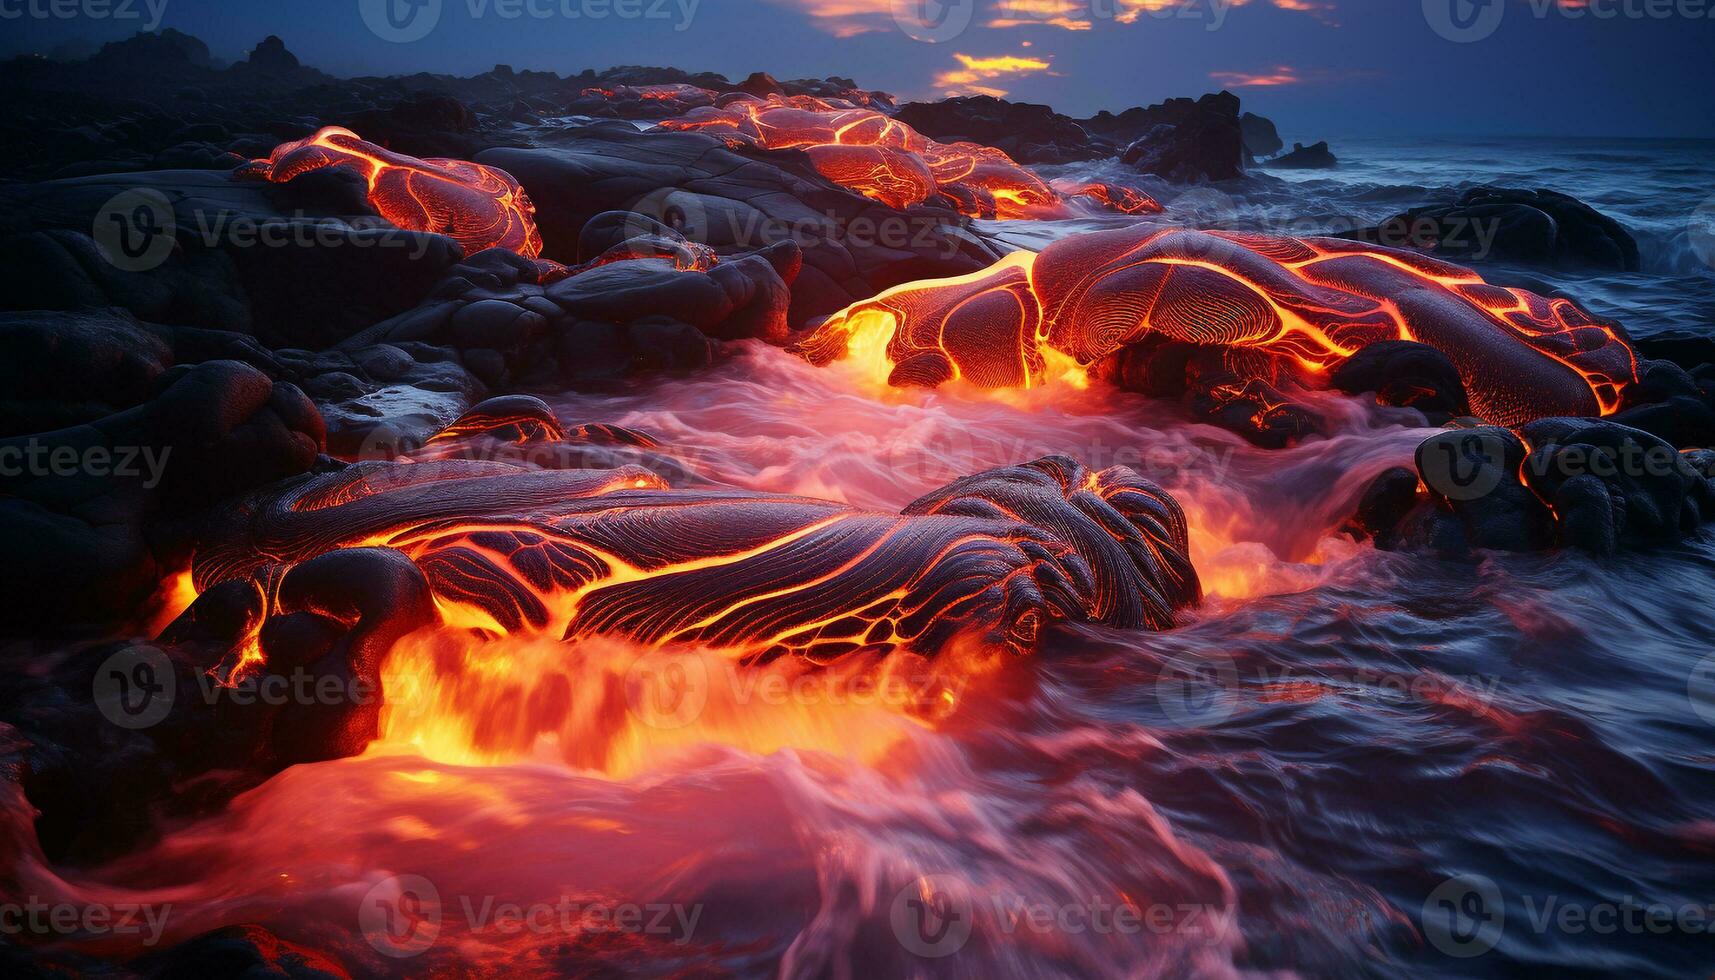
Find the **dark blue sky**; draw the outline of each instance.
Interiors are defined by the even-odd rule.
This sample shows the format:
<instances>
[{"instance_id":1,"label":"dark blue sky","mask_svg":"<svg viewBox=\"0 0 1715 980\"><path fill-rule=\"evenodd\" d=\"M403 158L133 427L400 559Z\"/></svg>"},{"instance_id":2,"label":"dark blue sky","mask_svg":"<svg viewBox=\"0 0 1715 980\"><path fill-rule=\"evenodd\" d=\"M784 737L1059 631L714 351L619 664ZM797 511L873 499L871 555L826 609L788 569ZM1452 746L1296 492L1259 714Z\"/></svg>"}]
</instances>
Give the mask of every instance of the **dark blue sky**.
<instances>
[{"instance_id":1,"label":"dark blue sky","mask_svg":"<svg viewBox=\"0 0 1715 980\"><path fill-rule=\"evenodd\" d=\"M163 0L83 0L94 7L132 5L136 19L32 16L55 0L0 0L0 52L45 51L73 37L112 40L143 28L151 2L162 11L161 24L203 37L217 56L236 60L265 34L279 34L304 62L334 73L477 72L499 63L566 73L618 64L666 64L740 77L757 68L781 77L850 75L863 85L915 97L988 88L1079 115L1231 86L1250 108L1276 118L1288 139L1361 134L1673 136L1715 136L1715 0L1488 0L1489 8L1470 8L1470 0L1249 0L1228 8L1228 0L967 0L970 26L939 44L915 40L897 26L889 0L700 0L687 24L683 11L695 0L417 0L442 5L435 27L423 39L392 44L367 27L359 5L382 0ZM1482 33L1500 16L1492 35L1458 44L1437 34L1432 21L1448 24L1449 3ZM591 19L586 13L632 3L661 16ZM910 11L923 0L896 0Z\"/></svg>"}]
</instances>

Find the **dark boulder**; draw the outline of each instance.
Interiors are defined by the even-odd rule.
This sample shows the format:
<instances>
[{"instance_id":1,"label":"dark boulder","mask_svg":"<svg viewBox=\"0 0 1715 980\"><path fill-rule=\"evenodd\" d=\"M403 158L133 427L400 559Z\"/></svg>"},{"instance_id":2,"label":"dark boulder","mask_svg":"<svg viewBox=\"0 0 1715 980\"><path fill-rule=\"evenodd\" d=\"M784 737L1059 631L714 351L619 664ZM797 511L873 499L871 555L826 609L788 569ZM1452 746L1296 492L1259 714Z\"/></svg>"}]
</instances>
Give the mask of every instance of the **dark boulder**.
<instances>
[{"instance_id":1,"label":"dark boulder","mask_svg":"<svg viewBox=\"0 0 1715 980\"><path fill-rule=\"evenodd\" d=\"M1385 474L1370 487L1348 529L1387 548L1425 548L1451 556L1465 556L1474 548L1531 552L1564 545L1607 556L1621 549L1673 543L1693 533L1715 510L1715 454L1705 450L1682 453L1657 436L1606 419L1545 418L1524 425L1517 433L1498 427L1450 428L1421 443L1416 454L1417 473L1424 490L1414 508L1398 516L1406 494L1399 474Z\"/></svg>"},{"instance_id":2,"label":"dark boulder","mask_svg":"<svg viewBox=\"0 0 1715 980\"><path fill-rule=\"evenodd\" d=\"M1218 94L1207 94L1198 99L1178 98L1145 108L1133 108L1117 115L1104 113L1083 122L1084 127L1101 137L1126 141L1120 160L1140 171L1176 181L1225 180L1239 177L1243 170L1244 147L1239 118L1239 98L1225 91Z\"/></svg>"},{"instance_id":3,"label":"dark boulder","mask_svg":"<svg viewBox=\"0 0 1715 980\"><path fill-rule=\"evenodd\" d=\"M1266 162L1268 167L1279 169L1324 169L1337 167L1338 160L1330 151L1326 140L1307 147L1301 143L1295 143L1293 150Z\"/></svg>"},{"instance_id":4,"label":"dark boulder","mask_svg":"<svg viewBox=\"0 0 1715 980\"><path fill-rule=\"evenodd\" d=\"M1109 141L1095 139L1077 122L1045 105L1011 102L982 94L932 102L915 102L902 105L894 117L928 137L943 142L968 141L990 146L1007 153L1013 160L1026 164L1054 164L1113 156L1119 148Z\"/></svg>"},{"instance_id":5,"label":"dark boulder","mask_svg":"<svg viewBox=\"0 0 1715 980\"><path fill-rule=\"evenodd\" d=\"M1560 542L1604 555L1621 547L1670 543L1694 532L1706 517L1715 513L1715 484L1708 473L1659 437L1608 420L1553 418L1527 424L1519 431L1531 449L1521 471L1533 492L1550 505L1557 520Z\"/></svg>"},{"instance_id":6,"label":"dark boulder","mask_svg":"<svg viewBox=\"0 0 1715 980\"><path fill-rule=\"evenodd\" d=\"M1409 341L1395 340L1370 344L1340 363L1329 376L1332 387L1349 394L1374 393L1378 404L1414 408L1422 412L1431 424L1443 424L1453 418L1471 414L1468 397L1457 369L1447 355L1429 346Z\"/></svg>"},{"instance_id":7,"label":"dark boulder","mask_svg":"<svg viewBox=\"0 0 1715 980\"><path fill-rule=\"evenodd\" d=\"M1245 151L1251 158L1258 159L1272 156L1283 148L1283 143L1273 122L1265 117L1246 111L1240 118L1241 134Z\"/></svg>"},{"instance_id":8,"label":"dark boulder","mask_svg":"<svg viewBox=\"0 0 1715 980\"><path fill-rule=\"evenodd\" d=\"M966 231L959 214L926 206L902 212L829 183L804 155L787 152L739 152L707 134L684 132L639 132L629 124L603 123L569 133L553 148L489 150L476 160L505 170L519 180L534 201L546 256L567 260L578 257L584 228L606 211L636 212L652 220L636 224L640 234L664 225L723 257L757 253L787 257L769 250L789 242L802 263L791 290L788 322L796 328L904 281L968 274L986 267L1001 256L998 248Z\"/></svg>"},{"instance_id":9,"label":"dark boulder","mask_svg":"<svg viewBox=\"0 0 1715 980\"><path fill-rule=\"evenodd\" d=\"M159 374L160 393L143 404L83 425L0 440L0 450L20 463L0 477L0 563L10 583L0 614L0 626L25 629L59 621L89 623L126 618L180 559L200 511L221 498L309 469L323 445L325 430L313 404L293 385L274 382L256 369L235 362L214 361L193 367L176 367Z\"/></svg>"},{"instance_id":10,"label":"dark boulder","mask_svg":"<svg viewBox=\"0 0 1715 980\"><path fill-rule=\"evenodd\" d=\"M1469 190L1453 203L1424 206L1399 214L1375 227L1342 235L1366 242L1397 245L1403 242L1445 258L1465 260L1489 260L1556 267L1580 267L1635 271L1640 268L1639 250L1633 236L1617 222L1570 196L1552 191L1481 187Z\"/></svg>"},{"instance_id":11,"label":"dark boulder","mask_svg":"<svg viewBox=\"0 0 1715 980\"><path fill-rule=\"evenodd\" d=\"M288 50L279 36L269 35L252 50L246 62L248 66L254 70L278 74L297 72L301 67L299 59Z\"/></svg>"}]
</instances>

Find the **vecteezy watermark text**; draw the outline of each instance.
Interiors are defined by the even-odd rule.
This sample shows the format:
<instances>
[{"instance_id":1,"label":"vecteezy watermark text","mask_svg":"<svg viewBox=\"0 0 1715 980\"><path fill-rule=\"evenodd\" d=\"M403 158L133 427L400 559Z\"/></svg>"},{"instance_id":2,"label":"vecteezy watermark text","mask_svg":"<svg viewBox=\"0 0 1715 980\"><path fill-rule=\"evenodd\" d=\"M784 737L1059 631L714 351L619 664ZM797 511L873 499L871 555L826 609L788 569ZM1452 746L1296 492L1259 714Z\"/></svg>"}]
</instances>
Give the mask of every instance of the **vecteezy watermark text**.
<instances>
[{"instance_id":1,"label":"vecteezy watermark text","mask_svg":"<svg viewBox=\"0 0 1715 980\"><path fill-rule=\"evenodd\" d=\"M68 445L51 445L31 436L23 442L0 447L0 477L52 477L141 478L143 489L155 489L163 479L172 447L92 445L80 448Z\"/></svg>"},{"instance_id":2,"label":"vecteezy watermark text","mask_svg":"<svg viewBox=\"0 0 1715 980\"><path fill-rule=\"evenodd\" d=\"M1527 12L1532 19L1541 20L1556 17L1571 21L1593 20L1598 21L1626 20L1715 19L1715 0L1529 0L1524 4L1514 4L1507 0L1421 0L1426 23L1441 37L1457 43L1470 43L1486 39L1498 30L1510 7Z\"/></svg>"},{"instance_id":3,"label":"vecteezy watermark text","mask_svg":"<svg viewBox=\"0 0 1715 980\"><path fill-rule=\"evenodd\" d=\"M1237 933L1235 907L1193 901L1140 903L1097 896L1071 901L1047 901L1016 893L979 890L950 873L920 876L899 890L888 908L889 923L900 945L915 956L933 960L953 955L963 949L980 926L985 933L1002 936L1057 934L1068 936L1176 936L1223 944Z\"/></svg>"},{"instance_id":4,"label":"vecteezy watermark text","mask_svg":"<svg viewBox=\"0 0 1715 980\"><path fill-rule=\"evenodd\" d=\"M456 894L447 902L433 883L419 874L391 875L373 885L359 902L358 925L367 942L381 954L400 959L417 956L431 948L445 929L452 928L467 934L574 936L596 933L621 933L658 938L674 945L689 944L704 910L703 904L588 901L561 896L552 901L514 902L491 895Z\"/></svg>"},{"instance_id":5,"label":"vecteezy watermark text","mask_svg":"<svg viewBox=\"0 0 1715 980\"><path fill-rule=\"evenodd\" d=\"M1419 919L1430 946L1447 956L1464 959L1479 956L1496 948L1508 928L1525 929L1536 935L1629 935L1636 936L1703 935L1715 930L1715 902L1669 902L1652 900L1629 894L1610 899L1569 898L1561 895L1528 893L1507 896L1492 878L1476 874L1461 874L1443 881L1427 896Z\"/></svg>"},{"instance_id":6,"label":"vecteezy watermark text","mask_svg":"<svg viewBox=\"0 0 1715 980\"><path fill-rule=\"evenodd\" d=\"M160 941L172 909L172 904L128 903L83 903L47 901L33 895L21 901L0 901L0 935L11 937L122 936L141 936L142 945L152 947Z\"/></svg>"},{"instance_id":7,"label":"vecteezy watermark text","mask_svg":"<svg viewBox=\"0 0 1715 980\"><path fill-rule=\"evenodd\" d=\"M158 32L163 19L169 0L0 0L0 20L36 19L41 20L69 20L80 19L126 21L142 21L142 31L150 33Z\"/></svg>"},{"instance_id":8,"label":"vecteezy watermark text","mask_svg":"<svg viewBox=\"0 0 1715 980\"><path fill-rule=\"evenodd\" d=\"M690 27L702 0L462 0L472 21L491 17L509 21L524 19L542 21L557 19L577 22L632 21L671 21L674 30L682 32ZM408 43L423 39L436 29L444 12L445 0L358 0L360 16L370 31L382 40L394 43Z\"/></svg>"}]
</instances>

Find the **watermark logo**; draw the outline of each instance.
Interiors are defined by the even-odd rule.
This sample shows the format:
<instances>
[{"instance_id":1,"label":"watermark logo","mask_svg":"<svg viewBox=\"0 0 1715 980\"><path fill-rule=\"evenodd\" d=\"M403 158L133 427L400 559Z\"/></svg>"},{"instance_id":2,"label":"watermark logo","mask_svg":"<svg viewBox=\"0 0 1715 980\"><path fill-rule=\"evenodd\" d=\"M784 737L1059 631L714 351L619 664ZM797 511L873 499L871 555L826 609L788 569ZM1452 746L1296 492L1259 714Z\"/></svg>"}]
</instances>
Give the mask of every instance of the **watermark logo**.
<instances>
[{"instance_id":1,"label":"watermark logo","mask_svg":"<svg viewBox=\"0 0 1715 980\"><path fill-rule=\"evenodd\" d=\"M1492 950L1501 938L1505 925L1505 912L1500 890L1493 880L1485 876L1466 874L1447 879L1433 890L1424 903L1421 918L1424 933L1431 945L1444 954L1458 958L1474 957Z\"/></svg>"},{"instance_id":2,"label":"watermark logo","mask_svg":"<svg viewBox=\"0 0 1715 980\"><path fill-rule=\"evenodd\" d=\"M971 24L975 9L975 0L892 0L892 13L894 21L901 31L915 40L926 43L940 43L960 37Z\"/></svg>"},{"instance_id":3,"label":"watermark logo","mask_svg":"<svg viewBox=\"0 0 1715 980\"><path fill-rule=\"evenodd\" d=\"M104 717L117 726L133 730L148 728L164 720L173 706L176 695L176 679L172 663L163 650L147 645L135 645L116 652L102 663L93 680L94 701Z\"/></svg>"},{"instance_id":4,"label":"watermark logo","mask_svg":"<svg viewBox=\"0 0 1715 980\"><path fill-rule=\"evenodd\" d=\"M1705 723L1715 726L1715 654L1711 654L1698 662L1691 672L1688 684L1688 696L1693 710Z\"/></svg>"},{"instance_id":5,"label":"watermark logo","mask_svg":"<svg viewBox=\"0 0 1715 980\"><path fill-rule=\"evenodd\" d=\"M360 15L370 31L382 40L392 43L408 43L423 39L436 28L442 12L442 0L359 0Z\"/></svg>"},{"instance_id":6,"label":"watermark logo","mask_svg":"<svg viewBox=\"0 0 1715 980\"><path fill-rule=\"evenodd\" d=\"M630 206L624 228L626 239L651 236L658 233L657 223L676 232L687 241L701 244L714 245L708 212L699 195L672 187L664 187L649 193Z\"/></svg>"},{"instance_id":7,"label":"watermark logo","mask_svg":"<svg viewBox=\"0 0 1715 980\"><path fill-rule=\"evenodd\" d=\"M697 652L660 649L646 652L637 659L627 672L624 686L628 705L635 716L651 727L666 730L682 728L700 717L707 705L711 686L711 678L707 660Z\"/></svg>"},{"instance_id":8,"label":"watermark logo","mask_svg":"<svg viewBox=\"0 0 1715 980\"><path fill-rule=\"evenodd\" d=\"M1428 24L1442 38L1457 43L1471 43L1490 37L1498 28L1505 14L1505 0L1422 0L1423 13Z\"/></svg>"},{"instance_id":9,"label":"watermark logo","mask_svg":"<svg viewBox=\"0 0 1715 980\"><path fill-rule=\"evenodd\" d=\"M97 214L92 230L92 237L99 251L108 262L122 271L142 272L157 268L167 260L175 248L177 231L174 209L164 194L152 189L132 189L120 193L109 199Z\"/></svg>"},{"instance_id":10,"label":"watermark logo","mask_svg":"<svg viewBox=\"0 0 1715 980\"><path fill-rule=\"evenodd\" d=\"M897 893L890 907L890 923L896 938L905 949L918 956L931 959L947 957L961 951L972 934L974 916L968 892L958 880L946 875L929 875L917 878Z\"/></svg>"},{"instance_id":11,"label":"watermark logo","mask_svg":"<svg viewBox=\"0 0 1715 980\"><path fill-rule=\"evenodd\" d=\"M359 923L366 941L378 952L386 956L402 959L418 955L430 948L438 937L442 926L440 894L433 883L418 875L394 875L382 880L370 888L363 898L359 908Z\"/></svg>"},{"instance_id":12,"label":"watermark logo","mask_svg":"<svg viewBox=\"0 0 1715 980\"><path fill-rule=\"evenodd\" d=\"M1226 653L1216 652L1188 660L1177 660L1164 664L1155 685L1157 699L1166 715L1176 723L1189 728L1198 728L1223 723L1235 712L1235 692L1239 684L1236 662Z\"/></svg>"},{"instance_id":13,"label":"watermark logo","mask_svg":"<svg viewBox=\"0 0 1715 980\"><path fill-rule=\"evenodd\" d=\"M1469 501L1479 499L1494 491L1503 480L1506 443L1496 432L1466 431L1455 435L1445 435L1422 447L1418 462L1420 473L1425 484L1446 499L1454 501Z\"/></svg>"}]
</instances>

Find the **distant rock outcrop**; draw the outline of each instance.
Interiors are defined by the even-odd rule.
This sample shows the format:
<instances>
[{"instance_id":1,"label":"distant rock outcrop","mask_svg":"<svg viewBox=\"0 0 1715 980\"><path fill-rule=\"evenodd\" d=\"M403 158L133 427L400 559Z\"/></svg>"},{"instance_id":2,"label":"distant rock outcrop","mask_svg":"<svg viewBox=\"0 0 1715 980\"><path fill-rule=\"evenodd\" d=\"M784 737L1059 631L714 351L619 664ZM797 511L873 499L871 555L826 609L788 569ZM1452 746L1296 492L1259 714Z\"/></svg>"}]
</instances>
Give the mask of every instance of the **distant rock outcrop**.
<instances>
[{"instance_id":1,"label":"distant rock outcrop","mask_svg":"<svg viewBox=\"0 0 1715 980\"><path fill-rule=\"evenodd\" d=\"M1120 159L1142 172L1178 181L1227 180L1242 174L1244 149L1241 131L1238 97L1224 91L1196 99L1178 98L1145 108L1133 108L1117 115L1104 112L1082 123L1099 136L1129 142Z\"/></svg>"},{"instance_id":2,"label":"distant rock outcrop","mask_svg":"<svg viewBox=\"0 0 1715 980\"><path fill-rule=\"evenodd\" d=\"M1266 118L1250 112L1244 112L1240 118L1240 127L1245 151L1253 160L1273 156L1283 148L1283 143L1273 122Z\"/></svg>"},{"instance_id":3,"label":"distant rock outcrop","mask_svg":"<svg viewBox=\"0 0 1715 980\"><path fill-rule=\"evenodd\" d=\"M1267 161L1267 166L1282 169L1324 169L1337 167L1337 159L1331 152L1326 141L1320 141L1308 147L1301 143L1295 143L1293 150L1277 158Z\"/></svg>"},{"instance_id":4,"label":"distant rock outcrop","mask_svg":"<svg viewBox=\"0 0 1715 980\"><path fill-rule=\"evenodd\" d=\"M1010 102L990 96L967 96L935 102L914 102L901 106L895 117L928 137L944 142L971 141L1001 149L1018 162L1028 164L1050 164L1100 158L1116 154L1119 148L1109 140L1096 139L1079 123L1045 105Z\"/></svg>"},{"instance_id":5,"label":"distant rock outcrop","mask_svg":"<svg viewBox=\"0 0 1715 980\"><path fill-rule=\"evenodd\" d=\"M299 59L288 50L279 36L269 35L252 50L246 63L252 68L261 71L276 73L294 72L302 68Z\"/></svg>"}]
</instances>

